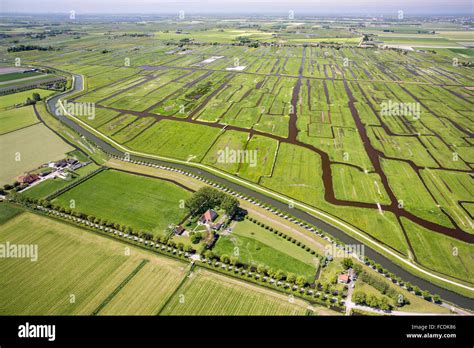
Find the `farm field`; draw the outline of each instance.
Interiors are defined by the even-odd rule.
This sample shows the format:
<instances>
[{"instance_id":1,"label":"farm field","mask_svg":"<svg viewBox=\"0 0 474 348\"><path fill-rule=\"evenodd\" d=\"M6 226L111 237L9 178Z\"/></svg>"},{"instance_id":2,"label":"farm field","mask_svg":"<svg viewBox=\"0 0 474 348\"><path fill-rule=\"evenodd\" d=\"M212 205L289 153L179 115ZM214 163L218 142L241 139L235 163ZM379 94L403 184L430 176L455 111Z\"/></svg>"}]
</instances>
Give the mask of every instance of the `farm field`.
<instances>
[{"instance_id":1,"label":"farm field","mask_svg":"<svg viewBox=\"0 0 474 348\"><path fill-rule=\"evenodd\" d=\"M186 274L185 271L189 266L165 258L153 257L119 292L96 314L101 315L157 315L170 297L171 297Z\"/></svg>"},{"instance_id":2,"label":"farm field","mask_svg":"<svg viewBox=\"0 0 474 348\"><path fill-rule=\"evenodd\" d=\"M32 106L25 106L27 107L18 108L2 111L2 114L0 116L0 135L14 131L18 129L26 127L34 124L39 122L35 114Z\"/></svg>"},{"instance_id":3,"label":"farm field","mask_svg":"<svg viewBox=\"0 0 474 348\"><path fill-rule=\"evenodd\" d=\"M188 279L180 289L181 296L176 296L170 299L166 307L161 311L160 315L305 315L307 305L304 301L298 300L294 300L294 304L290 302L287 296L265 289L236 280L229 278L198 268L190 279Z\"/></svg>"},{"instance_id":4,"label":"farm field","mask_svg":"<svg viewBox=\"0 0 474 348\"><path fill-rule=\"evenodd\" d=\"M38 245L38 260L22 259L2 259L0 263L2 290L0 294L2 305L0 311L2 315L14 314L33 315L45 314L56 315L91 315L126 278L145 260L152 259L140 270L150 275L154 269L161 268L161 261L164 270L173 268L179 277L181 263L161 258L132 247L129 255L126 255L125 245L70 225L30 213L25 212L12 218L0 225L0 241L22 244L34 243ZM114 314L126 313L127 303L133 299L122 296L122 307L115 304L107 311ZM137 302L133 302L138 314L142 308L145 313L148 305L148 298L143 297ZM5 203L0 208L3 214ZM22 296L11 296L21 292Z\"/></svg>"},{"instance_id":5,"label":"farm field","mask_svg":"<svg viewBox=\"0 0 474 348\"><path fill-rule=\"evenodd\" d=\"M17 130L6 134L0 135L0 147L4 155L0 161L1 172L0 173L0 185L14 182L16 177L41 165L50 161L58 160L64 158L66 153L74 148L65 143L50 130L42 124L37 124L29 127Z\"/></svg>"},{"instance_id":6,"label":"farm field","mask_svg":"<svg viewBox=\"0 0 474 348\"><path fill-rule=\"evenodd\" d=\"M156 235L166 235L168 224L178 224L186 215L183 202L191 195L188 191L170 182L113 170L107 170L97 174L69 190L53 200L53 204L57 204L66 208L70 207L70 203L73 199L75 206L73 210L124 225L129 226L136 230L146 230Z\"/></svg>"},{"instance_id":7,"label":"farm field","mask_svg":"<svg viewBox=\"0 0 474 348\"><path fill-rule=\"evenodd\" d=\"M16 73L0 74L0 82L2 82L20 79L25 78L40 76L41 74L37 72L20 72Z\"/></svg>"},{"instance_id":8,"label":"farm field","mask_svg":"<svg viewBox=\"0 0 474 348\"><path fill-rule=\"evenodd\" d=\"M317 258L298 246L247 220L237 223L230 234L225 236L221 236L213 250L220 255L226 254L230 256L236 256L245 264L257 266L261 264L276 270L281 269L285 272L291 272L298 275L304 275L310 282L314 279L319 262Z\"/></svg>"},{"instance_id":9,"label":"farm field","mask_svg":"<svg viewBox=\"0 0 474 348\"><path fill-rule=\"evenodd\" d=\"M288 296L199 268L194 270L189 278L184 278L190 267L185 263L156 255L122 243L105 238L71 225L31 213L2 203L0 207L0 242L8 241L20 244L34 243L38 245L38 261L27 259L2 259L0 266L3 275L0 298L4 304L0 310L2 315L16 314L33 315L41 314L62 315L150 315L154 314L165 315L305 315L308 304L298 299L289 302ZM321 314L331 314L331 310L322 310ZM41 275L49 269L47 278ZM14 298L11 293L22 293ZM184 304L180 304L180 298L184 298ZM178 286L184 281L177 293ZM316 307L316 314L321 310ZM35 233L31 233L33 226Z\"/></svg>"},{"instance_id":10,"label":"farm field","mask_svg":"<svg viewBox=\"0 0 474 348\"><path fill-rule=\"evenodd\" d=\"M41 89L32 89L26 91L0 96L0 109L4 109L7 108L12 107L18 104L24 104L28 97L32 99L32 93L38 93L43 100L54 93L54 91Z\"/></svg>"}]
</instances>

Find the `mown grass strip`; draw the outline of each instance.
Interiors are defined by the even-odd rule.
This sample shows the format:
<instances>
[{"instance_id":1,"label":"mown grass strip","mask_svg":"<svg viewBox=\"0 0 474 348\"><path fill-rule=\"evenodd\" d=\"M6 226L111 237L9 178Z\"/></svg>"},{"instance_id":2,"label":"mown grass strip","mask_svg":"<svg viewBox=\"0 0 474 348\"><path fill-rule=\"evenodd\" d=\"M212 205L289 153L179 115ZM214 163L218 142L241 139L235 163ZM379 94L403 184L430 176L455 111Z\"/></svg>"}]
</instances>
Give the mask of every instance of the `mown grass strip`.
<instances>
[{"instance_id":1,"label":"mown grass strip","mask_svg":"<svg viewBox=\"0 0 474 348\"><path fill-rule=\"evenodd\" d=\"M95 316L96 315L113 299L124 286L126 286L131 279L150 261L146 259L145 259L141 261L141 262L135 269L135 270L130 273L114 290L92 313L91 315Z\"/></svg>"},{"instance_id":2,"label":"mown grass strip","mask_svg":"<svg viewBox=\"0 0 474 348\"><path fill-rule=\"evenodd\" d=\"M173 292L168 298L165 303L164 303L160 309L156 314L158 317L167 306L171 300L172 299L174 298L177 293L182 287L195 267L195 265L196 264L192 263L190 269L186 273L181 281Z\"/></svg>"}]
</instances>

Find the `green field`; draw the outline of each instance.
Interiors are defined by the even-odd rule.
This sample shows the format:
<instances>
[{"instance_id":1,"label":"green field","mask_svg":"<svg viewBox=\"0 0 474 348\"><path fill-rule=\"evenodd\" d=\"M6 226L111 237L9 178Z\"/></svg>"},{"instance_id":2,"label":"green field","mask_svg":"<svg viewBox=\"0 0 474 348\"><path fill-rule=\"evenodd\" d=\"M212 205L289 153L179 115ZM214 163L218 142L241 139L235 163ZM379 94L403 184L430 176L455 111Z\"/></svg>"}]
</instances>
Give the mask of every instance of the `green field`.
<instances>
[{"instance_id":1,"label":"green field","mask_svg":"<svg viewBox=\"0 0 474 348\"><path fill-rule=\"evenodd\" d=\"M416 256L418 262L424 266L444 274L450 275L467 283L473 284L474 274L474 253L473 248L469 244L458 241L453 238L448 238L430 231L414 224L407 220L402 218L402 222L408 232L408 236Z\"/></svg>"},{"instance_id":2,"label":"green field","mask_svg":"<svg viewBox=\"0 0 474 348\"><path fill-rule=\"evenodd\" d=\"M26 127L39 122L35 114L32 106L25 107L13 109L2 111L0 118L0 135L6 133L22 128Z\"/></svg>"},{"instance_id":3,"label":"green field","mask_svg":"<svg viewBox=\"0 0 474 348\"><path fill-rule=\"evenodd\" d=\"M305 315L307 304L300 300L294 299L292 303L289 297L278 293L229 278L205 270L199 269L192 276L179 290L177 294L171 299L165 308L161 311L160 315Z\"/></svg>"},{"instance_id":4,"label":"green field","mask_svg":"<svg viewBox=\"0 0 474 348\"><path fill-rule=\"evenodd\" d=\"M163 273L162 284L168 282L168 276L171 284L175 284L174 277L180 277L182 264L168 259L163 259L135 248L131 248L130 255L126 255L126 245L90 233L79 228L30 213L23 213L0 226L0 241L21 244L38 244L38 259L35 263L29 259L1 259L0 268L2 274L0 300L2 304L0 311L1 315L74 315L91 315L110 295L138 266L142 260L152 259L136 276L139 277L141 271L150 276L158 267ZM126 293L121 298L120 306L110 301L111 308L104 307L108 314L126 314L130 309L129 304L133 303L135 314L148 313L149 299L139 286L135 289L139 291L131 298L126 296L128 290L125 286ZM3 216L5 209L3 203L0 207Z\"/></svg>"},{"instance_id":5,"label":"green field","mask_svg":"<svg viewBox=\"0 0 474 348\"><path fill-rule=\"evenodd\" d=\"M12 132L0 136L0 146L3 155L0 160L0 185L14 182L18 176L28 171L32 170L45 163L64 158L66 153L74 149L65 143L50 130L42 124L38 124Z\"/></svg>"},{"instance_id":6,"label":"green field","mask_svg":"<svg viewBox=\"0 0 474 348\"><path fill-rule=\"evenodd\" d=\"M37 92L43 100L44 99L56 92L55 91L40 89L32 89L30 90L24 91L6 95L0 96L0 109L12 107L18 104L23 104L28 98L33 99L32 94Z\"/></svg>"},{"instance_id":7,"label":"green field","mask_svg":"<svg viewBox=\"0 0 474 348\"><path fill-rule=\"evenodd\" d=\"M390 201L381 181L378 175L365 173L352 167L341 165L332 165L332 171L336 197L342 200L359 201L373 203L388 204Z\"/></svg>"},{"instance_id":8,"label":"green field","mask_svg":"<svg viewBox=\"0 0 474 348\"><path fill-rule=\"evenodd\" d=\"M110 170L106 170L96 175L77 186L67 191L52 202L68 208L72 199L75 203L75 210L117 223L131 227L137 230L147 230L156 235L163 235L168 225L179 223L187 213L182 203L190 196L189 192L172 183L157 179Z\"/></svg>"},{"instance_id":9,"label":"green field","mask_svg":"<svg viewBox=\"0 0 474 348\"><path fill-rule=\"evenodd\" d=\"M0 82L4 82L14 80L25 78L40 76L41 74L42 73L34 72L15 72L13 73L1 74L0 77Z\"/></svg>"},{"instance_id":10,"label":"green field","mask_svg":"<svg viewBox=\"0 0 474 348\"><path fill-rule=\"evenodd\" d=\"M194 125L183 123L171 122L167 120L162 120L144 131L144 132L126 144L132 149L138 151L153 153L165 156L178 158L184 160L200 161L213 142L217 137L219 130L198 125Z\"/></svg>"},{"instance_id":11,"label":"green field","mask_svg":"<svg viewBox=\"0 0 474 348\"><path fill-rule=\"evenodd\" d=\"M165 303L172 295L184 277L187 266L167 258L153 257L123 288L97 313L100 315L157 315Z\"/></svg>"},{"instance_id":12,"label":"green field","mask_svg":"<svg viewBox=\"0 0 474 348\"><path fill-rule=\"evenodd\" d=\"M245 220L237 223L229 235L220 237L213 251L219 255L237 256L244 264L256 266L263 264L275 270L281 269L286 273L291 272L298 275L303 275L310 281L314 280L319 260L313 255L296 245L249 221Z\"/></svg>"},{"instance_id":13,"label":"green field","mask_svg":"<svg viewBox=\"0 0 474 348\"><path fill-rule=\"evenodd\" d=\"M1 204L0 207L0 224L2 224L24 211L20 208L15 206L5 204Z\"/></svg>"}]
</instances>

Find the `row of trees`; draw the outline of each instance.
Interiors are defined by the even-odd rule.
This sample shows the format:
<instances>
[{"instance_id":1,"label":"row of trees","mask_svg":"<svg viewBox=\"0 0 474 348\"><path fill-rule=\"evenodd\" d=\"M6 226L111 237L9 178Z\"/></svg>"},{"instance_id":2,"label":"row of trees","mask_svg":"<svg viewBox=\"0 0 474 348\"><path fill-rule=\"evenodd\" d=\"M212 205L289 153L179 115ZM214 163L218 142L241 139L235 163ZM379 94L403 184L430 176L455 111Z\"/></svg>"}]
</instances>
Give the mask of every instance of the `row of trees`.
<instances>
[{"instance_id":1,"label":"row of trees","mask_svg":"<svg viewBox=\"0 0 474 348\"><path fill-rule=\"evenodd\" d=\"M385 281L382 279L378 279L377 277L366 272L361 272L359 279L375 288L379 291L384 295L386 295L396 301L397 306L400 307L410 303L408 299L404 296L403 296Z\"/></svg>"},{"instance_id":2,"label":"row of trees","mask_svg":"<svg viewBox=\"0 0 474 348\"><path fill-rule=\"evenodd\" d=\"M17 52L34 50L45 51L55 50L52 46L42 47L44 46L32 45L24 45L23 44L16 46L12 46L7 49L8 52Z\"/></svg>"},{"instance_id":3,"label":"row of trees","mask_svg":"<svg viewBox=\"0 0 474 348\"><path fill-rule=\"evenodd\" d=\"M283 283L274 283L274 285L283 286L288 289L284 291L288 293L297 294L308 300L324 305L329 306L329 305L341 308L342 306L342 302L343 294L336 294L332 297L331 294L321 294L310 288L302 289L306 284L304 277L295 277L294 274L289 273L286 280L288 284L298 285L298 287L290 286L289 288ZM232 273L239 278L249 279L253 279L253 281L260 282L264 284L268 284L270 283L269 279L264 277L265 274L260 273L252 269L251 271L243 267L241 268L234 267L232 271L228 268L224 268L228 273ZM213 260L208 260L208 264L216 268L220 268L221 263L218 263L218 258ZM282 272L281 270L276 272Z\"/></svg>"},{"instance_id":4,"label":"row of trees","mask_svg":"<svg viewBox=\"0 0 474 348\"><path fill-rule=\"evenodd\" d=\"M386 311L390 310L393 308L388 299L384 296L379 298L376 296L372 294L367 295L365 292L360 291L356 291L353 295L353 299L356 304L363 305L375 308L382 309L380 310Z\"/></svg>"},{"instance_id":5,"label":"row of trees","mask_svg":"<svg viewBox=\"0 0 474 348\"><path fill-rule=\"evenodd\" d=\"M274 269L264 265L260 264L256 267L251 267L241 262L238 257L234 256L230 256L226 254L219 256L215 254L210 250L206 250L203 255L210 260L218 260L224 264L235 266L240 266L250 271L254 271L258 274L272 278L278 281L285 280L289 283L301 287L307 284L307 279L303 276L296 276L293 272L286 273L280 269Z\"/></svg>"},{"instance_id":6,"label":"row of trees","mask_svg":"<svg viewBox=\"0 0 474 348\"><path fill-rule=\"evenodd\" d=\"M286 234L253 218L246 215L245 218L259 226L273 233L278 236L283 238L296 245L300 247L315 256L316 252L309 247L305 245L305 244Z\"/></svg>"},{"instance_id":7,"label":"row of trees","mask_svg":"<svg viewBox=\"0 0 474 348\"><path fill-rule=\"evenodd\" d=\"M421 296L425 299L429 301L433 301L437 303L441 303L441 299L439 295L431 295L429 291L425 290L421 290L418 286L414 286L409 282L403 281L400 277L395 275L384 268L379 264L365 257L365 263L375 269L380 273L391 279L395 283L399 284L401 287L405 287L409 292L414 292L417 296Z\"/></svg>"}]
</instances>

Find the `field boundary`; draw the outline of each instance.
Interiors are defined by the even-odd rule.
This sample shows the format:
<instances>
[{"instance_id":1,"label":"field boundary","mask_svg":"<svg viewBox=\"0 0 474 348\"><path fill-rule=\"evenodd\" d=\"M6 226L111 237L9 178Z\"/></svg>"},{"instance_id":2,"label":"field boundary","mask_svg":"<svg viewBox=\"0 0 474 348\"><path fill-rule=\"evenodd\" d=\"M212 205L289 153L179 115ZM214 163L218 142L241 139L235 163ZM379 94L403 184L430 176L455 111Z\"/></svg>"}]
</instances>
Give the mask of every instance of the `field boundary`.
<instances>
[{"instance_id":1,"label":"field boundary","mask_svg":"<svg viewBox=\"0 0 474 348\"><path fill-rule=\"evenodd\" d=\"M107 306L107 305L135 276L149 261L148 259L143 259L140 263L130 274L128 274L126 278L113 290L91 314L92 316L96 316L103 308Z\"/></svg>"},{"instance_id":2,"label":"field boundary","mask_svg":"<svg viewBox=\"0 0 474 348\"><path fill-rule=\"evenodd\" d=\"M99 173L105 170L108 170L108 168L102 166L97 169L83 177L73 182L69 185L54 192L45 197L45 200L51 200L58 197L59 196L80 184L94 176Z\"/></svg>"},{"instance_id":3,"label":"field boundary","mask_svg":"<svg viewBox=\"0 0 474 348\"><path fill-rule=\"evenodd\" d=\"M194 269L196 264L192 263L190 268L185 274L178 285L158 311L155 315L156 316L160 316L162 312L170 302L171 300L187 281L188 280L190 275Z\"/></svg>"}]
</instances>

